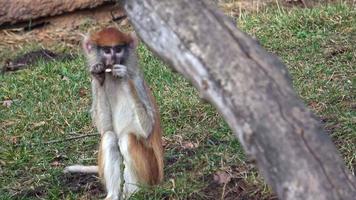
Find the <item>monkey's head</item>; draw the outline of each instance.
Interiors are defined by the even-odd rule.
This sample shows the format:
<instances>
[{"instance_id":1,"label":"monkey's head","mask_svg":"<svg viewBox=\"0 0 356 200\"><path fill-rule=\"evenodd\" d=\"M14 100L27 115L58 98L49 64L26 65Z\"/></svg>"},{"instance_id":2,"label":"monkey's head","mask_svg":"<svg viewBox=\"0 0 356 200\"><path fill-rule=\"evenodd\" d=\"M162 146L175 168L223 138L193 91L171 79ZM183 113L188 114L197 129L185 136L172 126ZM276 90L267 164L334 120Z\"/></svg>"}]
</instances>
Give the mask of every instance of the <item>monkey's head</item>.
<instances>
[{"instance_id":1,"label":"monkey's head","mask_svg":"<svg viewBox=\"0 0 356 200\"><path fill-rule=\"evenodd\" d=\"M83 46L85 53L90 57L94 56L95 62L99 62L103 64L107 67L113 66L115 64L120 64L125 65L125 64L133 49L136 48L138 41L136 35L133 33L126 34L113 27L109 27L93 33L84 39Z\"/></svg>"}]
</instances>

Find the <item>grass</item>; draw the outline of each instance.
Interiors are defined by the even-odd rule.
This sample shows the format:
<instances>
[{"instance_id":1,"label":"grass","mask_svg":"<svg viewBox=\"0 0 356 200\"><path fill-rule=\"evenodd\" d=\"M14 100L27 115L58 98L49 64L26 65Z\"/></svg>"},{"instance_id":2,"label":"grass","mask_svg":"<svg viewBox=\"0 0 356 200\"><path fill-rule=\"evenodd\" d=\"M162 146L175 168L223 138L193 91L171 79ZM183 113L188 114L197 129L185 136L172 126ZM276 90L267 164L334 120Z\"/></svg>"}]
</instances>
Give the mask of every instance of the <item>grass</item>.
<instances>
[{"instance_id":1,"label":"grass","mask_svg":"<svg viewBox=\"0 0 356 200\"><path fill-rule=\"evenodd\" d=\"M83 56L79 56L76 60L48 63L41 61L28 69L0 76L0 101L12 100L12 104L8 107L0 105L0 199L97 199L103 197L104 192L96 178L91 176L70 176L61 174L63 167L74 163L95 164L98 135L75 140L64 140L72 136L95 133L89 114L90 100L90 87L88 74L85 69ZM173 73L142 44L138 50L141 60L141 66L159 104L164 135L165 147L165 181L157 188L144 188L131 199L220 199L224 188L226 199L271 199L273 195L253 166L247 162L240 145L215 109L199 100L196 90L180 76ZM356 160L356 148L355 77L356 50L355 46L356 18L356 10L342 4L311 9L278 10L273 9L255 14L243 15L238 23L239 27L259 39L263 46L280 57L286 64L294 81L294 87L308 106L317 113L340 151L348 167L354 172ZM213 182L213 176L222 171L228 172L232 179L223 186ZM0 56L12 56L13 52L1 51ZM35 45L26 47L24 51L35 50ZM49 145L46 141L63 140Z\"/></svg>"},{"instance_id":2,"label":"grass","mask_svg":"<svg viewBox=\"0 0 356 200\"><path fill-rule=\"evenodd\" d=\"M293 79L294 86L296 90L308 106L318 114L325 123L326 127L345 158L349 168L354 170L356 161L356 125L355 93L356 57L356 18L356 10L343 4L338 4L321 8L302 10L297 10L267 13L262 13L257 16L248 16L241 22L241 26L250 33L258 38L263 45L270 51L278 55L286 64Z\"/></svg>"}]
</instances>

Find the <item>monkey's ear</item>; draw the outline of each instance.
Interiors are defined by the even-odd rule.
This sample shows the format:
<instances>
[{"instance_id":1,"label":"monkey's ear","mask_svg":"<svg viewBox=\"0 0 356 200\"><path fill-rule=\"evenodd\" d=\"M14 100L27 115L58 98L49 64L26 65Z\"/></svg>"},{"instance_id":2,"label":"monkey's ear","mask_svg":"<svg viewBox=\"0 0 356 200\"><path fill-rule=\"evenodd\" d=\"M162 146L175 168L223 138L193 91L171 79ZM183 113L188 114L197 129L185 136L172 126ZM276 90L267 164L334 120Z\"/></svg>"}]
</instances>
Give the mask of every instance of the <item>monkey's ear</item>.
<instances>
[{"instance_id":1,"label":"monkey's ear","mask_svg":"<svg viewBox=\"0 0 356 200\"><path fill-rule=\"evenodd\" d=\"M86 36L83 41L83 44L82 44L84 52L87 54L91 53L91 52L93 48L93 46L91 42L90 41L89 36Z\"/></svg>"},{"instance_id":2,"label":"monkey's ear","mask_svg":"<svg viewBox=\"0 0 356 200\"><path fill-rule=\"evenodd\" d=\"M130 36L132 39L132 41L130 45L131 48L136 48L138 45L139 41L137 36L135 32L132 32L131 31Z\"/></svg>"}]
</instances>

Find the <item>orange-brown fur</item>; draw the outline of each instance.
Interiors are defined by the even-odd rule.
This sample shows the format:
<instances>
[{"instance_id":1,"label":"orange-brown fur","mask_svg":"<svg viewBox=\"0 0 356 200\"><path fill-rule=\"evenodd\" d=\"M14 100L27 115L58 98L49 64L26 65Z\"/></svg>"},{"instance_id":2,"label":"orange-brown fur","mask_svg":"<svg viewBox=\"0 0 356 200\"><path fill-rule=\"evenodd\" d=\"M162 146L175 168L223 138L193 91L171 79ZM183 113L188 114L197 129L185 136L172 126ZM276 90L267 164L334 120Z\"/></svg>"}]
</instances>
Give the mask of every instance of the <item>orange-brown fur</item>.
<instances>
[{"instance_id":1,"label":"orange-brown fur","mask_svg":"<svg viewBox=\"0 0 356 200\"><path fill-rule=\"evenodd\" d=\"M155 116L155 123L152 130L150 136L146 139L138 137L134 134L130 134L129 139L129 144L130 152L132 157L133 163L136 173L139 178L141 183L151 185L158 184L163 178L163 149L161 139L161 132L159 115L157 106L150 90L146 84L145 85L146 91L148 92L150 99L153 103L156 111ZM132 91L135 91L133 94L135 99L139 98L134 88L132 80L128 82Z\"/></svg>"},{"instance_id":2,"label":"orange-brown fur","mask_svg":"<svg viewBox=\"0 0 356 200\"><path fill-rule=\"evenodd\" d=\"M129 44L132 42L132 38L127 34L123 33L119 31L115 28L111 27L107 28L105 28L98 32L94 33L90 36L90 42L99 46L113 46L123 44Z\"/></svg>"}]
</instances>

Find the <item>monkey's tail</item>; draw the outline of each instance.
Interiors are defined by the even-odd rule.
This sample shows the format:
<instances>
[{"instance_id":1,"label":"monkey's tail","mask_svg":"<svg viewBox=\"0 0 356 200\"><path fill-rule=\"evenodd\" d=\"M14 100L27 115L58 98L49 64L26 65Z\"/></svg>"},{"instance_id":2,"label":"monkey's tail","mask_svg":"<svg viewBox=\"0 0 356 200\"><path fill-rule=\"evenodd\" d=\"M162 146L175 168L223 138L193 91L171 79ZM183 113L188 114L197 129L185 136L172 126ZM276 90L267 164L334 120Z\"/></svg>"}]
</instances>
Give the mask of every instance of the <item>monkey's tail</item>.
<instances>
[{"instance_id":1,"label":"monkey's tail","mask_svg":"<svg viewBox=\"0 0 356 200\"><path fill-rule=\"evenodd\" d=\"M69 166L65 167L64 171L62 172L67 173L95 173L93 174L98 173L98 166L94 165L90 166L78 165L71 165L73 166Z\"/></svg>"}]
</instances>

